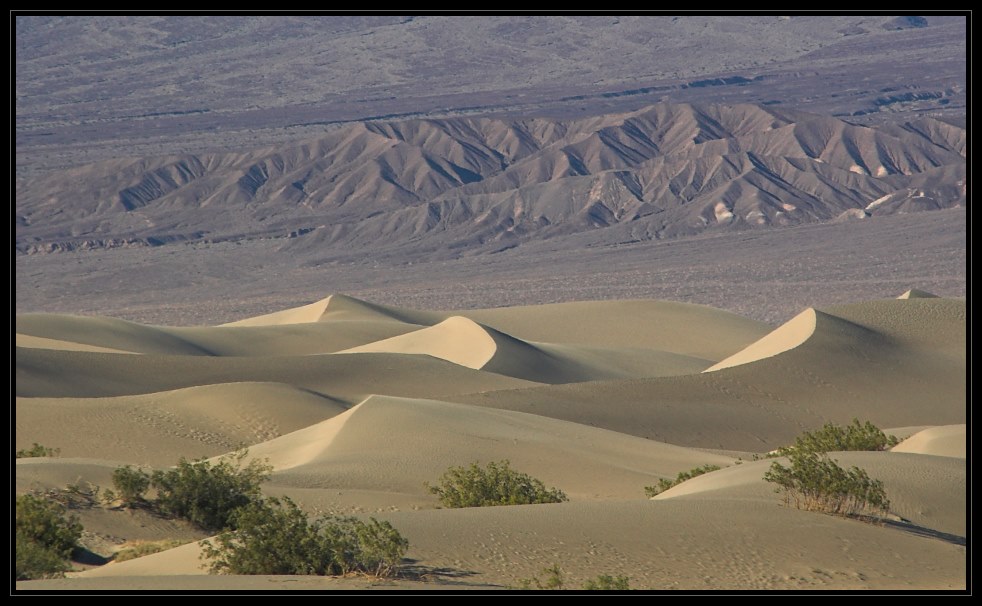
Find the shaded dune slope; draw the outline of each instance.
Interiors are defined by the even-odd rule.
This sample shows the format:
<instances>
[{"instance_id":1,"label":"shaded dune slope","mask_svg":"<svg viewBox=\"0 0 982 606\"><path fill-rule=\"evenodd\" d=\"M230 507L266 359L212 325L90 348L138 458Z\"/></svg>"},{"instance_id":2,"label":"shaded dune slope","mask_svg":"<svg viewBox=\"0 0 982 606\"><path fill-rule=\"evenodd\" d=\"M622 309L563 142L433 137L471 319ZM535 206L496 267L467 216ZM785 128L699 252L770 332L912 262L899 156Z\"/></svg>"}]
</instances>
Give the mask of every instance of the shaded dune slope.
<instances>
[{"instance_id":1,"label":"shaded dune slope","mask_svg":"<svg viewBox=\"0 0 982 606\"><path fill-rule=\"evenodd\" d=\"M18 344L27 347L99 351L108 349L147 354L230 356L268 356L330 353L416 330L419 325L368 318L359 318L334 322L287 323L205 327L170 327L142 325L113 319L49 314L27 314L17 316L17 329L24 334ZM36 339L78 340L79 346L71 347L43 342Z\"/></svg>"},{"instance_id":2,"label":"shaded dune slope","mask_svg":"<svg viewBox=\"0 0 982 606\"><path fill-rule=\"evenodd\" d=\"M496 389L535 385L530 382L467 368L431 357L396 354L364 354L261 357L218 357L108 354L18 348L16 386L18 397L98 397L128 395L166 391L194 386L242 382L268 382L285 383L351 402L373 393L389 393L414 397L434 397Z\"/></svg>"},{"instance_id":3,"label":"shaded dune slope","mask_svg":"<svg viewBox=\"0 0 982 606\"><path fill-rule=\"evenodd\" d=\"M41 337L16 333L15 338L15 345L19 347L41 349L48 349L74 351L82 351L108 353L136 353L122 350L71 341Z\"/></svg>"},{"instance_id":4,"label":"shaded dune slope","mask_svg":"<svg viewBox=\"0 0 982 606\"><path fill-rule=\"evenodd\" d=\"M777 329L744 349L708 368L703 372L710 372L752 362L777 355L802 344L813 335L817 327L819 312L809 308ZM827 314L822 314L823 324L829 321Z\"/></svg>"},{"instance_id":5,"label":"shaded dune slope","mask_svg":"<svg viewBox=\"0 0 982 606\"><path fill-rule=\"evenodd\" d=\"M847 423L859 412L882 427L964 422L965 391L965 302L946 298L876 301L827 309L818 319L816 331L803 343L780 354L714 372L695 375L550 386L514 392L498 392L455 397L453 401L534 413L583 423L681 445L754 451L768 450L791 441L796 435L830 421Z\"/></svg>"},{"instance_id":6,"label":"shaded dune slope","mask_svg":"<svg viewBox=\"0 0 982 606\"><path fill-rule=\"evenodd\" d=\"M696 372L703 369L710 362L698 358L653 350L608 350L578 346L528 342L480 324L462 316L452 316L438 324L385 340L356 347L338 353L392 353L428 355L470 368L484 370L512 377L550 384L566 383L632 376L658 376Z\"/></svg>"},{"instance_id":7,"label":"shaded dune slope","mask_svg":"<svg viewBox=\"0 0 982 606\"><path fill-rule=\"evenodd\" d=\"M423 482L435 482L449 466L509 458L515 467L565 490L573 499L628 498L642 495L644 485L704 463L729 464L732 458L656 442L540 416L427 400L373 396L345 413L318 424L252 447L249 455L268 459L275 469L272 485L382 490L426 495Z\"/></svg>"},{"instance_id":8,"label":"shaded dune slope","mask_svg":"<svg viewBox=\"0 0 982 606\"><path fill-rule=\"evenodd\" d=\"M60 447L60 456L100 458L159 466L173 465L181 456L192 458L221 454L242 445L251 445L313 424L343 412L346 408L341 403L330 398L288 385L269 383L233 383L188 388L158 393L102 398L16 398L16 443L18 448L29 447L33 442ZM72 427L72 439L66 439L64 427Z\"/></svg>"}]
</instances>

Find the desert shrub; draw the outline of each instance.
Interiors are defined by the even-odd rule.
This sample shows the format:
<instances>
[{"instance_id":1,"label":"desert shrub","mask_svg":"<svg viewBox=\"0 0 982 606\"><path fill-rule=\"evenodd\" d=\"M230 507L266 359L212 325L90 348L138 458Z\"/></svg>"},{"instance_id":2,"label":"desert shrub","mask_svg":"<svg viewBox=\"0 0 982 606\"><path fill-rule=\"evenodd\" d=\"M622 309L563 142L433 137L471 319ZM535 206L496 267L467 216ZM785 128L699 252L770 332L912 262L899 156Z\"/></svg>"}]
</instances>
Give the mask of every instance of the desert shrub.
<instances>
[{"instance_id":1,"label":"desert shrub","mask_svg":"<svg viewBox=\"0 0 982 606\"><path fill-rule=\"evenodd\" d=\"M64 488L52 488L44 490L36 489L32 492L34 496L58 505L69 510L90 508L99 502L101 490L99 486L78 478L75 482L67 484Z\"/></svg>"},{"instance_id":2,"label":"desert shrub","mask_svg":"<svg viewBox=\"0 0 982 606\"><path fill-rule=\"evenodd\" d=\"M525 590L566 590L566 578L558 563L542 570L543 580L536 576L519 580L517 588ZM614 576L602 574L592 579L588 579L582 586L584 590L614 591L619 590L629 590L629 578L625 576Z\"/></svg>"},{"instance_id":3,"label":"desert shrub","mask_svg":"<svg viewBox=\"0 0 982 606\"><path fill-rule=\"evenodd\" d=\"M75 548L81 535L82 527L75 516L66 515L65 507L34 495L28 494L17 497L15 507L15 527L16 555L15 572L18 579L42 578L59 574L68 569L67 560Z\"/></svg>"},{"instance_id":4,"label":"desert shrub","mask_svg":"<svg viewBox=\"0 0 982 606\"><path fill-rule=\"evenodd\" d=\"M142 542L134 544L115 553L112 559L116 562L121 562L161 552L187 543L187 540L168 539L168 540Z\"/></svg>"},{"instance_id":5,"label":"desert shrub","mask_svg":"<svg viewBox=\"0 0 982 606\"><path fill-rule=\"evenodd\" d=\"M55 457L60 453L60 449L46 447L35 442L30 449L23 449L16 451L15 458L47 457Z\"/></svg>"},{"instance_id":6,"label":"desert shrub","mask_svg":"<svg viewBox=\"0 0 982 606\"><path fill-rule=\"evenodd\" d=\"M271 468L266 464L255 459L242 468L242 461L247 453L242 451L237 454L226 457L213 464L203 459L191 461L182 458L174 469L163 471L154 471L150 480L157 493L153 505L163 513L185 519L207 530L225 529L232 525L234 512L260 498L260 484L268 478Z\"/></svg>"},{"instance_id":7,"label":"desert shrub","mask_svg":"<svg viewBox=\"0 0 982 606\"><path fill-rule=\"evenodd\" d=\"M70 567L66 559L54 549L48 548L22 534L19 530L16 534L15 575L16 580L22 580L41 579L62 576Z\"/></svg>"},{"instance_id":8,"label":"desert shrub","mask_svg":"<svg viewBox=\"0 0 982 606\"><path fill-rule=\"evenodd\" d=\"M429 491L438 496L444 506L453 508L514 505L525 504L557 503L567 501L568 497L563 491L556 488L547 489L541 481L521 472L511 469L508 460L497 462L489 462L485 469L474 463L467 467L451 467L443 475L438 486L427 486Z\"/></svg>"},{"instance_id":9,"label":"desert shrub","mask_svg":"<svg viewBox=\"0 0 982 606\"><path fill-rule=\"evenodd\" d=\"M127 465L113 470L112 481L116 490L106 498L120 498L125 506L132 506L145 502L144 496L149 488L151 479L149 475L145 472Z\"/></svg>"},{"instance_id":10,"label":"desert shrub","mask_svg":"<svg viewBox=\"0 0 982 606\"><path fill-rule=\"evenodd\" d=\"M235 531L227 530L203 544L202 558L211 559L210 572L218 574L255 574L340 575L357 572L380 576L392 575L408 549L408 542L389 523L371 519L367 522L351 517L328 517L310 520L290 498L270 498L263 501L254 501L236 511L233 516Z\"/></svg>"},{"instance_id":11,"label":"desert shrub","mask_svg":"<svg viewBox=\"0 0 982 606\"><path fill-rule=\"evenodd\" d=\"M613 577L609 575L600 575L594 579L587 580L583 585L583 590L611 591L626 590L630 590L629 581L629 577L623 576Z\"/></svg>"},{"instance_id":12,"label":"desert shrub","mask_svg":"<svg viewBox=\"0 0 982 606\"><path fill-rule=\"evenodd\" d=\"M545 580L540 580L536 575L529 579L523 579L519 580L519 588L527 590L531 589L546 590L563 590L565 587L565 579L563 571L559 567L557 563L550 567L543 569L542 574L545 575Z\"/></svg>"},{"instance_id":13,"label":"desert shrub","mask_svg":"<svg viewBox=\"0 0 982 606\"><path fill-rule=\"evenodd\" d=\"M828 423L818 430L804 433L796 439L794 445L779 449L776 454L780 456L787 456L793 451L823 453L837 451L882 451L895 445L900 441L894 436L888 436L881 430L868 421L861 423L858 419L854 418L851 424L843 427Z\"/></svg>"},{"instance_id":14,"label":"desert shrub","mask_svg":"<svg viewBox=\"0 0 982 606\"><path fill-rule=\"evenodd\" d=\"M25 538L36 542L45 547L53 550L67 559L75 548L81 535L82 527L75 516L66 514L65 508L58 504L27 493L16 498L16 532Z\"/></svg>"},{"instance_id":15,"label":"desert shrub","mask_svg":"<svg viewBox=\"0 0 982 606\"><path fill-rule=\"evenodd\" d=\"M718 465L708 464L703 466L694 468L688 471L680 472L674 480L670 479L660 479L657 486L647 486L644 488L646 496L653 497L681 483L698 476L721 469Z\"/></svg>"},{"instance_id":16,"label":"desert shrub","mask_svg":"<svg viewBox=\"0 0 982 606\"><path fill-rule=\"evenodd\" d=\"M865 471L855 466L846 471L824 453L795 450L789 456L791 467L786 467L775 461L764 475L764 480L778 485L776 492L783 493L785 504L801 509L819 511L842 515L883 515L888 512L890 504L881 481L871 479Z\"/></svg>"}]
</instances>

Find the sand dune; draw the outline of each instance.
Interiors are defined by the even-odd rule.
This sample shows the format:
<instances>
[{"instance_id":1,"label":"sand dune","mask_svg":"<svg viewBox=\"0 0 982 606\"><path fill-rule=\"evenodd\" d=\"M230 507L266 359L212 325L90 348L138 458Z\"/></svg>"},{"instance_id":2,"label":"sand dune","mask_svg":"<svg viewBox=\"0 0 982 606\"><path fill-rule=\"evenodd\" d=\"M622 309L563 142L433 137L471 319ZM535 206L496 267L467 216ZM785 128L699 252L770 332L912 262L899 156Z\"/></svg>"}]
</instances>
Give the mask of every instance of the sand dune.
<instances>
[{"instance_id":1,"label":"sand dune","mask_svg":"<svg viewBox=\"0 0 982 606\"><path fill-rule=\"evenodd\" d=\"M632 588L715 590L737 587L760 590L777 589L964 589L964 547L907 532L779 506L737 501L725 503L712 500L673 499L662 501L619 501L392 513L383 516L404 532L411 544L409 556L425 565L466 573L457 582L514 586L558 561L571 588L602 571L629 574ZM119 581L108 579L105 587L121 587L130 576L202 574L197 546L193 544L82 574L82 578L117 576ZM236 577L220 577L201 587L236 587ZM42 581L26 585L45 586Z\"/></svg>"},{"instance_id":2,"label":"sand dune","mask_svg":"<svg viewBox=\"0 0 982 606\"><path fill-rule=\"evenodd\" d=\"M291 324L304 324L318 322L357 321L393 321L416 325L432 325L444 319L441 313L421 310L413 310L378 304L339 294L335 294L307 305L228 323L221 326L279 326Z\"/></svg>"},{"instance_id":3,"label":"sand dune","mask_svg":"<svg viewBox=\"0 0 982 606\"><path fill-rule=\"evenodd\" d=\"M416 330L419 325L376 319L358 319L325 323L321 322L207 327L172 327L148 326L108 319L44 314L17 316L18 329L31 334L19 336L18 345L38 347L84 351L126 352L152 354L230 356L268 356L330 353ZM49 336L67 334L78 339L78 345L68 346Z\"/></svg>"},{"instance_id":4,"label":"sand dune","mask_svg":"<svg viewBox=\"0 0 982 606\"><path fill-rule=\"evenodd\" d=\"M742 350L710 367L702 372L710 372L752 362L777 355L802 344L815 332L818 312L813 309L809 308L771 333Z\"/></svg>"},{"instance_id":5,"label":"sand dune","mask_svg":"<svg viewBox=\"0 0 982 606\"><path fill-rule=\"evenodd\" d=\"M137 576L146 575L150 576L195 575L207 574L207 568L206 563L199 559L201 548L198 542L192 542L166 551L135 559L104 566L79 574L78 578L126 576Z\"/></svg>"},{"instance_id":6,"label":"sand dune","mask_svg":"<svg viewBox=\"0 0 982 606\"><path fill-rule=\"evenodd\" d=\"M857 466L867 471L871 477L883 481L885 490L891 502L890 512L922 528L965 537L967 519L965 506L967 474L965 462L954 458L890 452L836 452L829 455L844 467ZM768 504L775 502L774 485L764 482L762 477L773 461L763 460L748 462L697 477L656 496L655 500L687 499L738 500L756 500ZM781 458L776 460L787 465L786 459Z\"/></svg>"},{"instance_id":7,"label":"sand dune","mask_svg":"<svg viewBox=\"0 0 982 606\"><path fill-rule=\"evenodd\" d=\"M243 445L275 467L264 493L292 497L309 511L370 515L390 520L411 543L409 557L432 574L430 583L397 582L398 589L443 587L442 582L504 589L559 562L573 587L598 574L628 574L632 587L659 589L948 589L965 587L967 309L965 301L937 298L891 299L807 310L776 329L709 308L652 301L586 302L531 307L437 312L396 308L336 295L310 305L219 327L171 328L96 318L32 314L18 317L16 447L38 442L61 450L61 457L17 460L16 491L57 488L81 481L110 487L112 470L123 463L167 467L181 457L219 456ZM842 465L859 465L884 483L896 522L879 526L784 507L762 476L770 461L750 461L750 453L771 450L828 421L847 423L857 416L910 437L890 452L832 454ZM192 543L165 552L80 573L77 578L21 583L18 588L366 588L359 580L208 577ZM443 510L427 488L450 466L501 460L568 493L570 504ZM108 554L124 540L202 539L201 531L150 514L94 507L78 510L92 546ZM723 467L647 500L643 487L709 462Z\"/></svg>"},{"instance_id":8,"label":"sand dune","mask_svg":"<svg viewBox=\"0 0 982 606\"><path fill-rule=\"evenodd\" d=\"M210 352L186 340L156 328L113 318L72 316L60 314L21 314L16 317L17 332L30 336L69 341L129 352L183 355L209 355Z\"/></svg>"},{"instance_id":9,"label":"sand dune","mask_svg":"<svg viewBox=\"0 0 982 606\"><path fill-rule=\"evenodd\" d=\"M697 372L707 365L708 361L684 355L652 350L609 350L579 346L550 344L525 341L477 323L462 316L453 316L436 325L381 341L360 346L337 353L394 353L428 355L470 368L484 370L517 378L544 383L567 383L633 376L662 376Z\"/></svg>"},{"instance_id":10,"label":"sand dune","mask_svg":"<svg viewBox=\"0 0 982 606\"><path fill-rule=\"evenodd\" d=\"M358 319L371 320L386 320L418 325L433 325L445 319L449 315L444 313L425 310L410 309L374 303L339 294L331 295L326 312L320 321L334 321Z\"/></svg>"},{"instance_id":11,"label":"sand dune","mask_svg":"<svg viewBox=\"0 0 982 606\"><path fill-rule=\"evenodd\" d=\"M330 302L331 296L304 306L289 309L227 323L222 325L231 327L238 326L275 326L287 324L298 324L316 322L324 315Z\"/></svg>"},{"instance_id":12,"label":"sand dune","mask_svg":"<svg viewBox=\"0 0 982 606\"><path fill-rule=\"evenodd\" d=\"M507 392L502 391L453 397L452 401L544 415L680 445L763 452L791 442L800 433L828 422L847 423L859 413L881 427L962 423L965 417L965 302L946 299L917 299L905 301L890 300L827 308L816 332L798 347L756 362L696 375L547 386Z\"/></svg>"},{"instance_id":13,"label":"sand dune","mask_svg":"<svg viewBox=\"0 0 982 606\"><path fill-rule=\"evenodd\" d=\"M454 316L433 326L398 336L345 350L337 353L387 353L420 354L428 355L476 370L484 368L497 353L498 345L497 341L487 330L471 320L458 316Z\"/></svg>"},{"instance_id":14,"label":"sand dune","mask_svg":"<svg viewBox=\"0 0 982 606\"><path fill-rule=\"evenodd\" d=\"M114 469L125 462L99 458L45 458L22 458L16 460L16 490L18 494L35 489L46 489L61 488L80 480L107 487L112 485L111 476Z\"/></svg>"},{"instance_id":15,"label":"sand dune","mask_svg":"<svg viewBox=\"0 0 982 606\"><path fill-rule=\"evenodd\" d=\"M605 301L449 312L432 312L379 305L336 294L310 305L214 327L176 327L148 326L114 319L50 314L23 314L16 317L21 340L30 337L70 341L99 348L130 352L183 355L251 356L329 353L360 346L432 326L458 315L526 341L620 349L643 349L668 352L715 361L733 353L767 333L767 325L704 306L657 301Z\"/></svg>"},{"instance_id":16,"label":"sand dune","mask_svg":"<svg viewBox=\"0 0 982 606\"><path fill-rule=\"evenodd\" d=\"M17 333L15 336L15 345L18 347L42 349L51 349L73 351L83 351L109 353L135 353L122 350L109 348L63 340L34 336Z\"/></svg>"},{"instance_id":17,"label":"sand dune","mask_svg":"<svg viewBox=\"0 0 982 606\"><path fill-rule=\"evenodd\" d=\"M631 577L631 587L658 589L790 589L919 587L937 589L964 587L964 547L896 530L813 513L787 509L774 502L767 504L738 501L674 499L663 501L622 501L440 511L400 512L384 516L405 531L413 547L411 555L429 563L482 572L480 578L515 585L519 579L541 573L542 568L558 563L575 586L603 571L618 571Z\"/></svg>"},{"instance_id":18,"label":"sand dune","mask_svg":"<svg viewBox=\"0 0 982 606\"><path fill-rule=\"evenodd\" d=\"M591 301L454 312L519 338L540 342L618 348L642 348L681 354L714 361L718 361L740 350L769 332L772 327L731 313L705 306L664 301L639 300L635 301Z\"/></svg>"},{"instance_id":19,"label":"sand dune","mask_svg":"<svg viewBox=\"0 0 982 606\"><path fill-rule=\"evenodd\" d=\"M908 438L896 446L892 448L892 452L905 453L913 453L949 457L965 458L967 450L967 436L965 424L960 424L929 428L919 432Z\"/></svg>"},{"instance_id":20,"label":"sand dune","mask_svg":"<svg viewBox=\"0 0 982 606\"><path fill-rule=\"evenodd\" d=\"M434 401L374 396L345 413L318 424L250 448L250 457L268 458L275 470L272 485L394 491L425 496L424 481L433 483L452 465L509 459L514 467L565 490L574 500L641 497L644 486L704 463L729 464L733 458L668 445L545 417Z\"/></svg>"},{"instance_id":21,"label":"sand dune","mask_svg":"<svg viewBox=\"0 0 982 606\"><path fill-rule=\"evenodd\" d=\"M234 383L194 387L165 392L127 396L94 398L16 398L16 446L22 448L36 442L61 449L61 456L102 458L156 466L171 466L181 457L194 458L221 454L242 445L258 443L321 421L344 411L346 407L333 399L288 385L269 383ZM66 437L65 428L71 427L72 434Z\"/></svg>"},{"instance_id":22,"label":"sand dune","mask_svg":"<svg viewBox=\"0 0 982 606\"><path fill-rule=\"evenodd\" d=\"M897 297L897 299L927 298L937 298L937 296L929 292L917 289L910 289Z\"/></svg>"},{"instance_id":23,"label":"sand dune","mask_svg":"<svg viewBox=\"0 0 982 606\"><path fill-rule=\"evenodd\" d=\"M272 382L289 384L351 402L373 393L387 393L417 397L432 397L534 385L530 382L466 368L430 357L393 354L367 354L263 357L139 356L17 348L17 395L21 397L103 397L159 392L195 386L242 382Z\"/></svg>"}]
</instances>

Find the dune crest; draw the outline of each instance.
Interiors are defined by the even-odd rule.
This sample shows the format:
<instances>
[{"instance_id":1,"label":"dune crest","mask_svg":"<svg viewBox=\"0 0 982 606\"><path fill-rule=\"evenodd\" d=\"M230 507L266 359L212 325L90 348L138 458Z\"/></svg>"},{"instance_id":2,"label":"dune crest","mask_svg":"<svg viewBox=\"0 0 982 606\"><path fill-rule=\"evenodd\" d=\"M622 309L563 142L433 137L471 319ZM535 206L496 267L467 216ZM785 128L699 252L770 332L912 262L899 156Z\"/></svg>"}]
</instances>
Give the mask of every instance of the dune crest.
<instances>
[{"instance_id":1,"label":"dune crest","mask_svg":"<svg viewBox=\"0 0 982 606\"><path fill-rule=\"evenodd\" d=\"M15 338L15 344L17 347L60 350L71 351L80 351L110 353L139 353L120 349L104 347L66 340L54 339L23 334L21 333L16 333Z\"/></svg>"},{"instance_id":2,"label":"dune crest","mask_svg":"<svg viewBox=\"0 0 982 606\"><path fill-rule=\"evenodd\" d=\"M931 298L938 298L938 296L932 293L925 291L917 289L910 289L897 297L897 299Z\"/></svg>"},{"instance_id":3,"label":"dune crest","mask_svg":"<svg viewBox=\"0 0 982 606\"><path fill-rule=\"evenodd\" d=\"M497 343L486 328L467 318L460 316L453 316L436 325L405 334L341 351L339 354L356 353L392 353L429 355L438 358L476 370L482 369L495 355L498 349Z\"/></svg>"},{"instance_id":4,"label":"dune crest","mask_svg":"<svg viewBox=\"0 0 982 606\"><path fill-rule=\"evenodd\" d=\"M331 418L266 442L251 447L249 453L250 458L266 459L275 470L280 471L302 466L319 460L327 453L332 443L344 426L363 405L364 401L346 411Z\"/></svg>"},{"instance_id":5,"label":"dune crest","mask_svg":"<svg viewBox=\"0 0 982 606\"><path fill-rule=\"evenodd\" d=\"M227 323L219 325L224 327L247 326L274 326L279 325L309 323L318 321L325 313L332 297L328 297L306 305Z\"/></svg>"},{"instance_id":6,"label":"dune crest","mask_svg":"<svg viewBox=\"0 0 982 606\"><path fill-rule=\"evenodd\" d=\"M749 363L774 356L799 346L809 339L814 334L817 323L817 312L812 308L808 308L772 332L738 352L703 371L704 373Z\"/></svg>"},{"instance_id":7,"label":"dune crest","mask_svg":"<svg viewBox=\"0 0 982 606\"><path fill-rule=\"evenodd\" d=\"M617 351L571 345L527 341L505 333L462 316L453 316L440 323L411 332L337 352L341 354L368 353L427 355L475 370L482 370L519 379L552 384L570 383L637 376L655 376L696 373L705 368L709 361L673 353L654 350Z\"/></svg>"},{"instance_id":8,"label":"dune crest","mask_svg":"<svg viewBox=\"0 0 982 606\"><path fill-rule=\"evenodd\" d=\"M334 294L326 299L327 303L325 311L318 321L332 321L365 320L375 321L400 322L413 325L430 326L439 323L447 318L447 314L429 311L404 308L375 303L340 294Z\"/></svg>"},{"instance_id":9,"label":"dune crest","mask_svg":"<svg viewBox=\"0 0 982 606\"><path fill-rule=\"evenodd\" d=\"M892 452L912 453L947 457L966 458L967 428L965 424L956 424L929 428L914 434L891 449Z\"/></svg>"}]
</instances>

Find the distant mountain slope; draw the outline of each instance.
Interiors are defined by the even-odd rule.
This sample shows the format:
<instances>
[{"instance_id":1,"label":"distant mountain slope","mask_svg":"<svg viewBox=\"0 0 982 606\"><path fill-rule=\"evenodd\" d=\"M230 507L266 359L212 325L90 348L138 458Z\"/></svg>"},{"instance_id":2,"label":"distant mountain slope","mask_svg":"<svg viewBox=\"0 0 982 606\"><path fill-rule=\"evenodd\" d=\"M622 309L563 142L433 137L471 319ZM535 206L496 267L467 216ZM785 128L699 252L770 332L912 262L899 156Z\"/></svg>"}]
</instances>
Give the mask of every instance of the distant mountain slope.
<instances>
[{"instance_id":1,"label":"distant mountain slope","mask_svg":"<svg viewBox=\"0 0 982 606\"><path fill-rule=\"evenodd\" d=\"M29 253L188 241L284 238L284 251L302 255L332 247L407 247L417 252L495 250L533 238L548 238L632 223L631 233L643 239L683 236L708 231L791 225L951 207L966 204L965 129L928 118L889 127L860 127L832 117L747 105L657 104L637 111L570 120L467 118L359 123L330 132L319 139L243 152L112 160L17 182L17 251Z\"/></svg>"}]
</instances>

